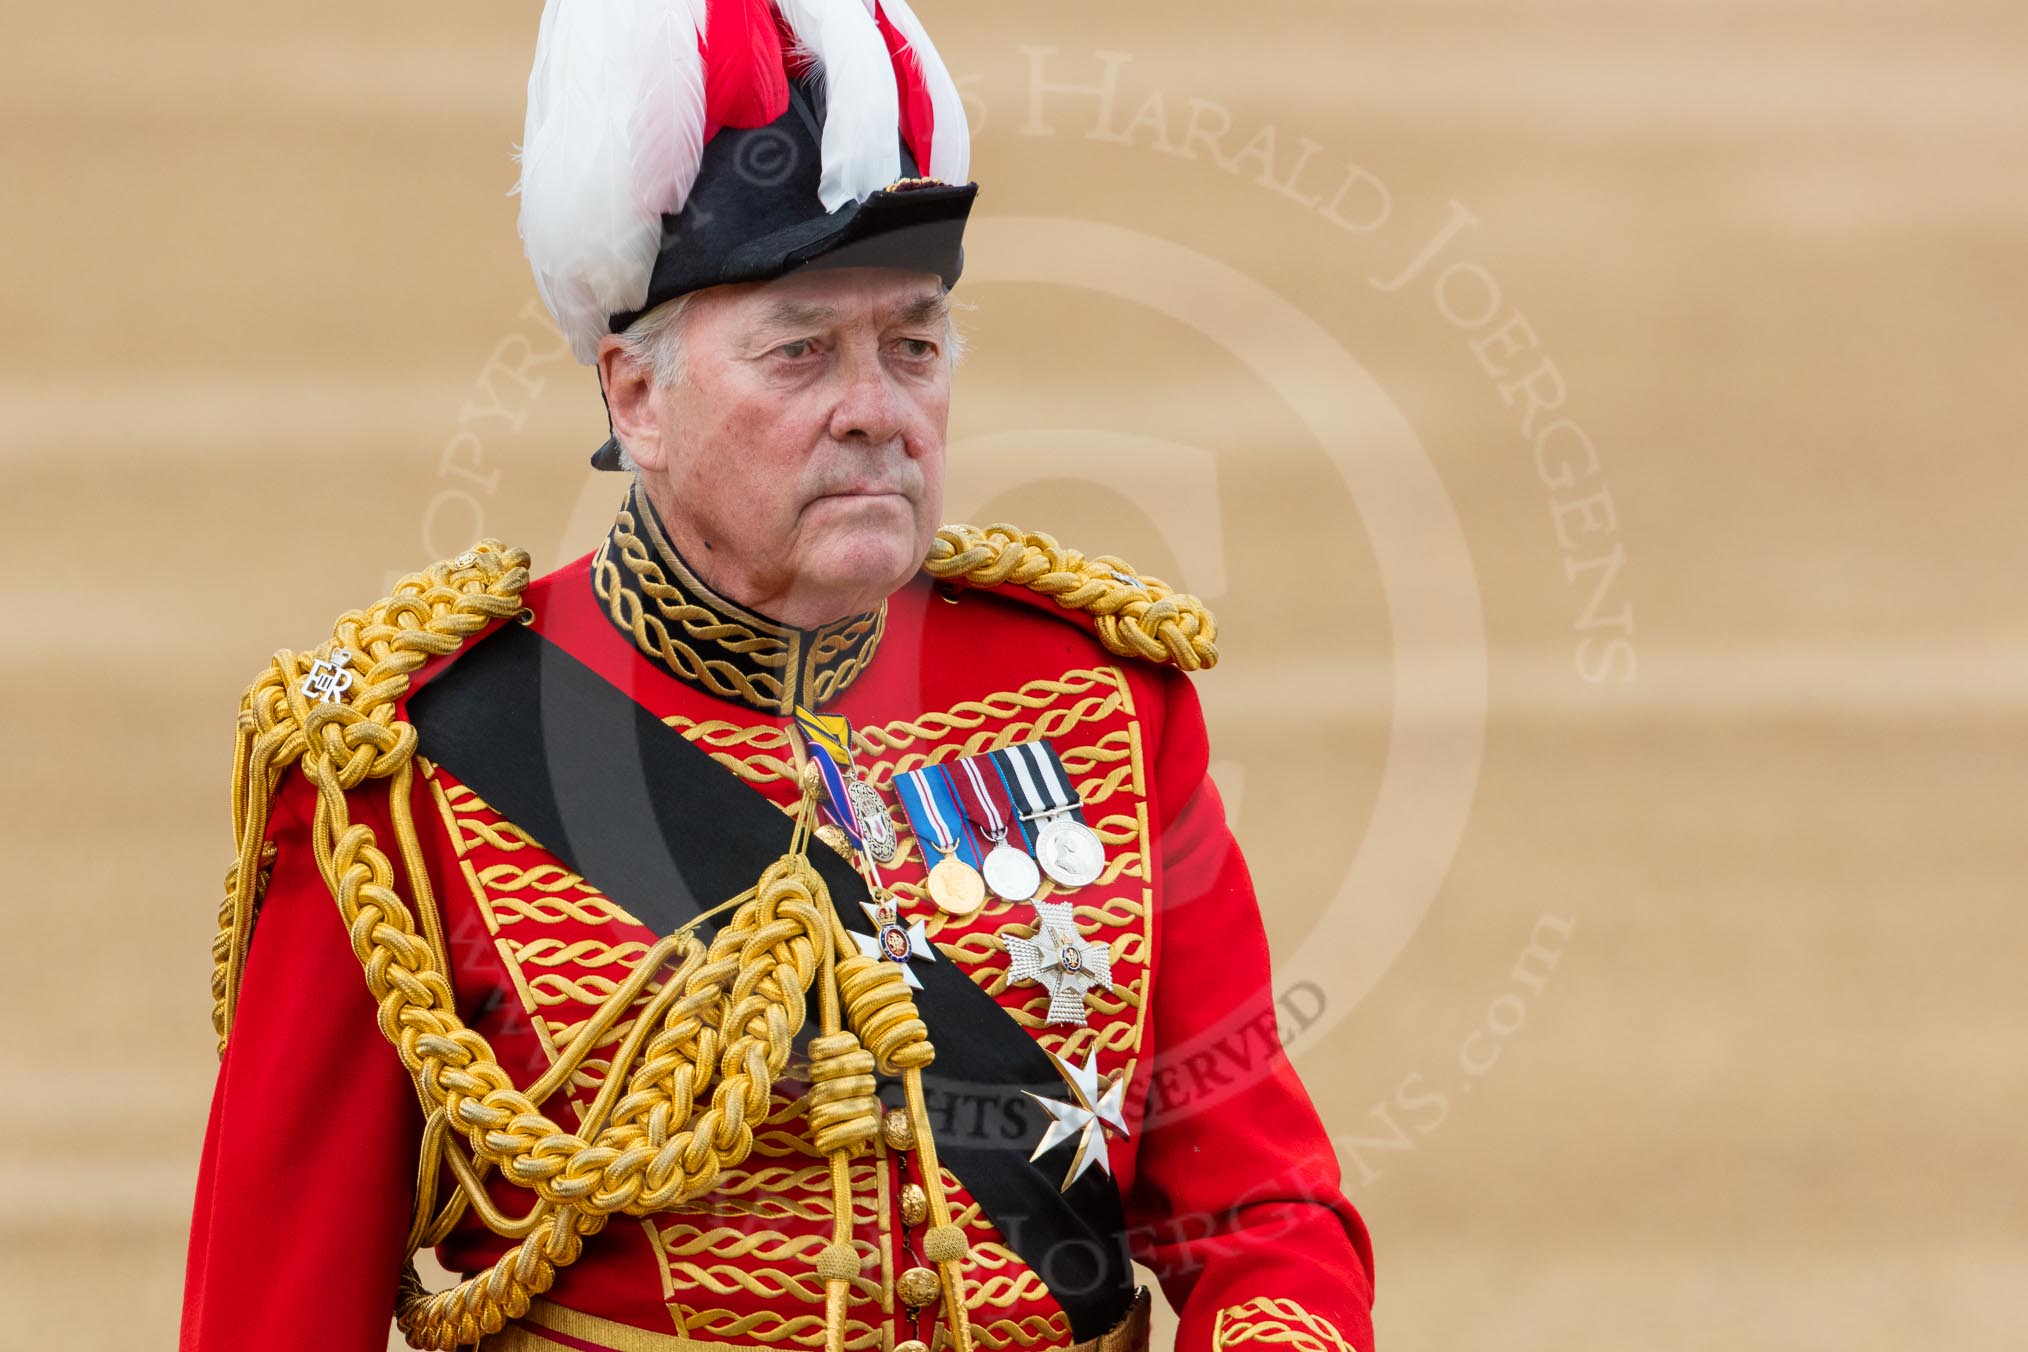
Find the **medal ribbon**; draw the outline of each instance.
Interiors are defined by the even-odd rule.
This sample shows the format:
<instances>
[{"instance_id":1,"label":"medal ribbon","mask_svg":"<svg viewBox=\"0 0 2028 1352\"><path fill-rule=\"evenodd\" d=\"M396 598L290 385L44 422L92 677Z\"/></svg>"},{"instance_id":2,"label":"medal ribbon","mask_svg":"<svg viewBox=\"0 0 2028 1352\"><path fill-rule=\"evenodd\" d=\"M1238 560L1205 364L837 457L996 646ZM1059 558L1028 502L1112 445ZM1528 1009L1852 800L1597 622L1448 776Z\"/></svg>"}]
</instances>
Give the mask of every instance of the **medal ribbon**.
<instances>
[{"instance_id":1,"label":"medal ribbon","mask_svg":"<svg viewBox=\"0 0 2028 1352\"><path fill-rule=\"evenodd\" d=\"M827 795L826 812L850 838L855 847L864 849L864 841L838 765L828 754L820 754L813 757L825 786Z\"/></svg>"},{"instance_id":2,"label":"medal ribbon","mask_svg":"<svg viewBox=\"0 0 2028 1352\"><path fill-rule=\"evenodd\" d=\"M1081 801L1075 793L1052 745L1040 739L1015 745L995 754L1013 773L1014 780L1026 807L1028 817L1050 816L1082 807Z\"/></svg>"},{"instance_id":3,"label":"medal ribbon","mask_svg":"<svg viewBox=\"0 0 2028 1352\"><path fill-rule=\"evenodd\" d=\"M957 844L955 831L938 800L937 787L929 777L930 773L925 767L903 773L902 778L913 790L922 807L922 821L928 826L930 839L941 856L948 856L956 852Z\"/></svg>"},{"instance_id":4,"label":"medal ribbon","mask_svg":"<svg viewBox=\"0 0 2028 1352\"><path fill-rule=\"evenodd\" d=\"M826 812L848 836L856 848L864 850L864 839L844 783L843 772L853 767L849 745L849 722L840 715L820 715L798 704L794 710L796 725L814 754L809 758L817 767L826 789Z\"/></svg>"},{"instance_id":5,"label":"medal ribbon","mask_svg":"<svg viewBox=\"0 0 2028 1352\"><path fill-rule=\"evenodd\" d=\"M990 842L1005 838L1008 831L1008 816L1000 804L1006 797L1006 784L1002 784L998 770L994 770L994 782L988 784L979 764L968 755L956 764L961 773L951 775L951 785L971 822ZM998 788L1000 795L994 795L994 788Z\"/></svg>"},{"instance_id":6,"label":"medal ribbon","mask_svg":"<svg viewBox=\"0 0 2028 1352\"><path fill-rule=\"evenodd\" d=\"M980 866L980 849L974 842L951 794L951 782L934 765L894 775L894 795L900 799L900 809L909 815L909 825L923 845L923 868L926 872L938 865L930 846L935 844L935 851L963 861L973 868Z\"/></svg>"},{"instance_id":7,"label":"medal ribbon","mask_svg":"<svg viewBox=\"0 0 2028 1352\"><path fill-rule=\"evenodd\" d=\"M940 812L954 825L959 857L975 869L982 865L984 854L967 825L967 818L958 799L955 781L948 766L928 767L932 780L935 801Z\"/></svg>"},{"instance_id":8,"label":"medal ribbon","mask_svg":"<svg viewBox=\"0 0 2028 1352\"><path fill-rule=\"evenodd\" d=\"M958 809L949 780L934 766L898 774L893 784L917 839L925 842L922 863L926 871L940 861L932 855L931 844L939 854L959 859L976 869L982 863L982 856Z\"/></svg>"},{"instance_id":9,"label":"medal ribbon","mask_svg":"<svg viewBox=\"0 0 2028 1352\"><path fill-rule=\"evenodd\" d=\"M849 742L849 721L841 715L821 715L798 704L794 709L794 717L798 728L813 749L821 749L828 760L841 767L849 769L854 765Z\"/></svg>"},{"instance_id":10,"label":"medal ribbon","mask_svg":"<svg viewBox=\"0 0 2028 1352\"><path fill-rule=\"evenodd\" d=\"M992 843L1010 843L1014 849L1022 849L1026 840L1014 818L1014 799L1008 795L1008 783L989 756L965 756L951 775L951 793L973 826Z\"/></svg>"}]
</instances>

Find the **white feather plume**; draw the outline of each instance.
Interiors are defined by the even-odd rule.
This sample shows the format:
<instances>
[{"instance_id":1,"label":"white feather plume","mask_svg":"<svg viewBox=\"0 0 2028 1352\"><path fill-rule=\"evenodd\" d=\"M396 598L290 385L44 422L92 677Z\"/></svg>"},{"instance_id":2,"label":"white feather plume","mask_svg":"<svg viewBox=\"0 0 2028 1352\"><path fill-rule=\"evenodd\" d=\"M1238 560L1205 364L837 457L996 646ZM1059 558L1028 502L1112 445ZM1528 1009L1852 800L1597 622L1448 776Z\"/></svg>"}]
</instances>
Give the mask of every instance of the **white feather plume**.
<instances>
[{"instance_id":1,"label":"white feather plume","mask_svg":"<svg viewBox=\"0 0 2028 1352\"><path fill-rule=\"evenodd\" d=\"M591 363L612 314L637 308L645 299L661 239L661 215L680 210L697 176L702 151L705 95L698 35L705 23L705 0L547 0L528 88L528 113L520 156L520 232L539 290L578 360Z\"/></svg>"},{"instance_id":2,"label":"white feather plume","mask_svg":"<svg viewBox=\"0 0 2028 1352\"><path fill-rule=\"evenodd\" d=\"M825 95L825 113L821 144L820 200L828 212L869 195L900 177L899 110L894 68L871 10L873 0L779 0L778 8L797 38L815 55Z\"/></svg>"},{"instance_id":3,"label":"white feather plume","mask_svg":"<svg viewBox=\"0 0 2028 1352\"><path fill-rule=\"evenodd\" d=\"M879 0L879 7L907 43L918 64L931 102L934 121L930 165L920 167L922 173L943 181L961 185L969 182L969 128L963 103L954 82L917 16L905 0Z\"/></svg>"}]
</instances>

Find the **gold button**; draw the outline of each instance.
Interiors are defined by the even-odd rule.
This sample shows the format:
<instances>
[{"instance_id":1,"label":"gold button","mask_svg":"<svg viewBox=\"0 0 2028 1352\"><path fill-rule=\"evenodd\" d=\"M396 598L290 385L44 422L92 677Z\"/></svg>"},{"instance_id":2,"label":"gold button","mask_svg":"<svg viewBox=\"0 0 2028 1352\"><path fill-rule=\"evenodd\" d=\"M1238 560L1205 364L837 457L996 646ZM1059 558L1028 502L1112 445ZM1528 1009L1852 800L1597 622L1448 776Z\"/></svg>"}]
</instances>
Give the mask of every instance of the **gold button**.
<instances>
[{"instance_id":1,"label":"gold button","mask_svg":"<svg viewBox=\"0 0 2028 1352\"><path fill-rule=\"evenodd\" d=\"M913 1311L932 1305L941 1297L941 1287L937 1274L931 1269L924 1267L911 1267L901 1274L896 1285L896 1292L903 1304Z\"/></svg>"},{"instance_id":2,"label":"gold button","mask_svg":"<svg viewBox=\"0 0 2028 1352\"><path fill-rule=\"evenodd\" d=\"M896 1344L892 1352L929 1352L928 1345L919 1340L911 1339Z\"/></svg>"},{"instance_id":3,"label":"gold button","mask_svg":"<svg viewBox=\"0 0 2028 1352\"><path fill-rule=\"evenodd\" d=\"M884 1113L882 1121L882 1135L888 1147L896 1151L912 1150L916 1144L914 1127L905 1108L891 1107Z\"/></svg>"},{"instance_id":4,"label":"gold button","mask_svg":"<svg viewBox=\"0 0 2028 1352\"><path fill-rule=\"evenodd\" d=\"M925 1190L921 1185L911 1182L903 1185L900 1191L900 1209L905 1225L913 1226L921 1224L927 1216L927 1198Z\"/></svg>"},{"instance_id":5,"label":"gold button","mask_svg":"<svg viewBox=\"0 0 2028 1352\"><path fill-rule=\"evenodd\" d=\"M850 839L842 828L833 823L825 823L816 829L815 835L821 842L849 861L853 855Z\"/></svg>"}]
</instances>

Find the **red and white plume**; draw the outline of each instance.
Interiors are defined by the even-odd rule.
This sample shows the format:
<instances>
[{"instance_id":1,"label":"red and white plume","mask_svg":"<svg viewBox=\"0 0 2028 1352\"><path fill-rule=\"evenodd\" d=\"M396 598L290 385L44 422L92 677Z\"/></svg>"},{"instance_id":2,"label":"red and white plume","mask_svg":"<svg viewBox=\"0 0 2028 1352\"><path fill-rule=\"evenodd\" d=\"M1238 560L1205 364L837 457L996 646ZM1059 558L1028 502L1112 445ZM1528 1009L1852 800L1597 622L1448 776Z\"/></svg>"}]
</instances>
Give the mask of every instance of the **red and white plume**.
<instances>
[{"instance_id":1,"label":"red and white plume","mask_svg":"<svg viewBox=\"0 0 2028 1352\"><path fill-rule=\"evenodd\" d=\"M636 309L646 300L666 214L680 213L697 178L704 145L721 125L764 126L786 110L783 38L796 56L809 58L826 94L819 197L827 211L864 198L900 177L898 131L926 175L957 185L969 181L969 134L959 93L921 23L903 0L704 0L547 0L540 26L519 159L520 231L540 294L579 361L591 364L612 315Z\"/></svg>"}]
</instances>

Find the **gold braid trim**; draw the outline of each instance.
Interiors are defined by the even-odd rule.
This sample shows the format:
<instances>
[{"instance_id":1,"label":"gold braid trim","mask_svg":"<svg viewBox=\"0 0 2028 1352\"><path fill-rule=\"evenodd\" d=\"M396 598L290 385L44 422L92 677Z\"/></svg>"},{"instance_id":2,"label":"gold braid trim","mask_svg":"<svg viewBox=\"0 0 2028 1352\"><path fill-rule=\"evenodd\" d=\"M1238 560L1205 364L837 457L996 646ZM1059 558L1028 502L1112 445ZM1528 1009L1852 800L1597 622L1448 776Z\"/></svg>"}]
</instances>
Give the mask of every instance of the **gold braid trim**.
<instances>
[{"instance_id":1,"label":"gold braid trim","mask_svg":"<svg viewBox=\"0 0 2028 1352\"><path fill-rule=\"evenodd\" d=\"M1214 1319L1213 1352L1226 1352L1248 1343L1288 1346L1294 1352L1357 1352L1326 1318L1310 1313L1292 1299L1260 1296L1238 1305L1221 1308Z\"/></svg>"},{"instance_id":2,"label":"gold braid trim","mask_svg":"<svg viewBox=\"0 0 2028 1352\"><path fill-rule=\"evenodd\" d=\"M241 702L233 786L238 857L229 881L213 984L221 1049L228 1035L267 853L266 823L278 777L297 764L317 792L311 843L379 1009L379 1025L411 1076L426 1117L410 1251L442 1241L468 1205L493 1232L518 1241L490 1270L439 1294L425 1291L410 1262L401 1279L395 1320L413 1347L443 1349L474 1343L523 1315L614 1213L644 1216L702 1196L749 1153L806 1012L809 987L819 980L821 1034L812 1043L812 1128L832 1175L834 1238L815 1266L827 1292L827 1348L843 1352L845 1293L860 1264L852 1245L848 1161L869 1147L879 1116L873 1069L903 1075L926 1161L933 1161L919 1078L935 1055L897 967L856 955L824 885L806 859L815 799L805 796L789 853L768 868L754 889L703 914L737 908L708 948L686 927L656 942L533 1086L517 1089L484 1038L458 1018L439 921L409 806L417 732L394 714L414 671L495 620L518 612L529 555L490 542L402 581L384 602L340 617L333 640L314 654L279 653ZM644 993L648 998L612 1058L612 1070L572 1134L539 1110ZM387 780L389 815L416 907L396 893L393 865L369 826L352 821L347 795L369 780ZM342 648L355 685L313 704L303 677ZM956 1256L941 1265L956 1352L972 1350ZM484 1187L491 1168L536 1196L524 1216L501 1214ZM439 1166L448 1167L459 1190L439 1212L434 1203ZM941 1189L931 1189L933 1214L948 1221Z\"/></svg>"},{"instance_id":3,"label":"gold braid trim","mask_svg":"<svg viewBox=\"0 0 2028 1352\"><path fill-rule=\"evenodd\" d=\"M994 587L1013 582L1049 597L1066 609L1092 614L1101 642L1114 654L1157 662L1172 662L1185 672L1211 668L1217 662L1216 624L1209 610L1193 595L1176 592L1158 579L1143 576L1117 557L1102 555L1088 558L1044 533L1023 531L1005 523L983 527L950 524L939 529L924 566L932 578L977 587Z\"/></svg>"},{"instance_id":4,"label":"gold braid trim","mask_svg":"<svg viewBox=\"0 0 2028 1352\"><path fill-rule=\"evenodd\" d=\"M765 712L787 716L799 702L819 708L845 689L870 663L884 633L886 605L807 631L775 623L715 595L675 552L637 487L631 489L606 539L592 557L591 573L595 594L604 602L610 619L642 652L680 678L722 698L740 701Z\"/></svg>"}]
</instances>

